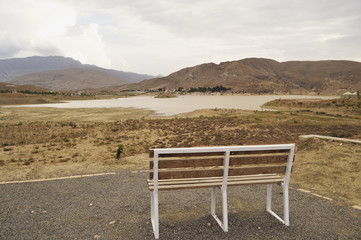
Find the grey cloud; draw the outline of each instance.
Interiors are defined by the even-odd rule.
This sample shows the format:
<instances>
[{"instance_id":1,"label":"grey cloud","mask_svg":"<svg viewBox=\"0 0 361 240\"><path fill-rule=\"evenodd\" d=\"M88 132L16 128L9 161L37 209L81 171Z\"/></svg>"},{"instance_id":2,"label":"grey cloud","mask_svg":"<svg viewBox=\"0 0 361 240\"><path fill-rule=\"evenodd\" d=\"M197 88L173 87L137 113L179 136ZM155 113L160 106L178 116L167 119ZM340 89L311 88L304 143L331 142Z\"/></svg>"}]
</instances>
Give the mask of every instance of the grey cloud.
<instances>
[{"instance_id":1,"label":"grey cloud","mask_svg":"<svg viewBox=\"0 0 361 240\"><path fill-rule=\"evenodd\" d=\"M182 1L160 0L155 1L136 0L132 1L118 1L118 6L145 22L154 24L165 29L177 39L177 43L184 43L184 46L174 46L180 49L189 49L190 54L182 52L178 58L199 62L204 61L223 61L255 56L273 58L283 60L330 59L344 57L351 58L360 55L359 39L361 22L361 1L357 0L342 1L338 0L211 0L188 0ZM107 6L113 1L105 1ZM331 36L342 36L335 39ZM326 41L320 41L323 37Z\"/></svg>"},{"instance_id":2,"label":"grey cloud","mask_svg":"<svg viewBox=\"0 0 361 240\"><path fill-rule=\"evenodd\" d=\"M297 31L307 33L311 31L335 31L338 27L336 22L342 22L346 18L358 16L361 11L361 1L357 0L342 1L338 0L291 0L283 1L237 0L181 0L174 1L168 0L146 1L148 0L120 1L111 0L97 1L93 0L92 2L100 8L107 9L111 7L118 9L121 15L121 10L129 12L134 16L145 22L149 22L162 27L179 37L189 37L232 38L242 36L258 36L262 37L271 35L290 34ZM361 22L349 21L349 25L343 26L346 30ZM83 1L83 3L90 1Z\"/></svg>"},{"instance_id":3,"label":"grey cloud","mask_svg":"<svg viewBox=\"0 0 361 240\"><path fill-rule=\"evenodd\" d=\"M26 43L20 41L7 38L1 38L0 41L0 58L11 58L15 56L24 49L24 45L26 45Z\"/></svg>"},{"instance_id":4,"label":"grey cloud","mask_svg":"<svg viewBox=\"0 0 361 240\"><path fill-rule=\"evenodd\" d=\"M34 46L33 49L35 52L40 53L38 54L42 56L57 55L62 55L62 51L56 47L53 46L49 44L44 43L46 44L39 44Z\"/></svg>"},{"instance_id":5,"label":"grey cloud","mask_svg":"<svg viewBox=\"0 0 361 240\"><path fill-rule=\"evenodd\" d=\"M8 37L10 38L1 38L0 41L0 59L11 58L16 57L23 52L33 53L31 54L34 55L46 56L50 55L61 55L61 51L55 47L48 43L39 43L35 45L23 39L23 40L19 39L15 40L15 39Z\"/></svg>"}]
</instances>

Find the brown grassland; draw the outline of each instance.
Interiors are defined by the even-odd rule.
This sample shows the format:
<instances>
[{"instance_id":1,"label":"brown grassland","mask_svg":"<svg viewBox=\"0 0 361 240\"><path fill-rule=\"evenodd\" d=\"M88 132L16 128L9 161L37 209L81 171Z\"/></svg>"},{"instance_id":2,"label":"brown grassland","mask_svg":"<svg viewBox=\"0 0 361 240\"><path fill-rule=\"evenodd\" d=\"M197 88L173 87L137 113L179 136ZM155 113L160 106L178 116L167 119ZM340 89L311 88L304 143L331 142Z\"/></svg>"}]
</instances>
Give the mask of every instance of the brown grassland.
<instances>
[{"instance_id":1,"label":"brown grassland","mask_svg":"<svg viewBox=\"0 0 361 240\"><path fill-rule=\"evenodd\" d=\"M326 196L351 203L361 205L361 145L313 139L300 140L299 135L312 134L361 139L361 128L360 99L345 100L321 101L299 100L278 100L268 103L266 107L278 109L275 111L250 111L219 109L200 110L190 113L168 117L156 116L150 111L135 109L66 109L44 108L0 108L0 181L10 181L57 177L81 174L115 171L121 169L147 169L149 159L147 155L149 149L156 147L180 147L259 144L288 143L295 142L298 148L291 181L294 186L315 191ZM116 160L116 153L119 144L126 146L120 159Z\"/></svg>"}]
</instances>

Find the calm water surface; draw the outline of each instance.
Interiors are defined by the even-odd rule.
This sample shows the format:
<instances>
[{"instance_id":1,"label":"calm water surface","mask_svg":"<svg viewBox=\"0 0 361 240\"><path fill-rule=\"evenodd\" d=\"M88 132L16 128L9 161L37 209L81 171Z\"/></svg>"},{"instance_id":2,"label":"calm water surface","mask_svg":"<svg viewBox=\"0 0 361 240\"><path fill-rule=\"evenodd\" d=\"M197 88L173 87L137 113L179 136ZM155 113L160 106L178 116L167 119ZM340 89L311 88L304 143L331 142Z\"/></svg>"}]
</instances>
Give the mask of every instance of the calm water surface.
<instances>
[{"instance_id":1,"label":"calm water surface","mask_svg":"<svg viewBox=\"0 0 361 240\"><path fill-rule=\"evenodd\" d=\"M255 110L264 110L260 106L269 101L276 99L316 99L325 99L336 98L334 97L319 96L285 95L269 95L241 96L237 95L229 96L191 96L187 95L185 96L180 96L176 98L155 98L152 96L146 96L125 98L98 100L67 101L63 103L45 104L27 105L23 105L20 107L43 107L66 108L133 108L150 109L161 115L172 115L189 112L199 109L204 109L225 108L232 109Z\"/></svg>"}]
</instances>

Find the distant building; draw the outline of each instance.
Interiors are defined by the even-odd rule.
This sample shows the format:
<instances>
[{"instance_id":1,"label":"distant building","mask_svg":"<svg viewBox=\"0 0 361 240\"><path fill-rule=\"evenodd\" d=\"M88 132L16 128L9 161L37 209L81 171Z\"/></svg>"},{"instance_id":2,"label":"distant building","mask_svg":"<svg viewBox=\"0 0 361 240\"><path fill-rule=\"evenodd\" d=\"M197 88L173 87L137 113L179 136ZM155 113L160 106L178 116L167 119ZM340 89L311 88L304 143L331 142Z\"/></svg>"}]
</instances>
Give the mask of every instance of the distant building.
<instances>
[{"instance_id":1,"label":"distant building","mask_svg":"<svg viewBox=\"0 0 361 240\"><path fill-rule=\"evenodd\" d=\"M358 94L359 93L355 92L354 93L347 91L349 92L345 92L342 96L344 98L348 99L352 98L356 98Z\"/></svg>"}]
</instances>

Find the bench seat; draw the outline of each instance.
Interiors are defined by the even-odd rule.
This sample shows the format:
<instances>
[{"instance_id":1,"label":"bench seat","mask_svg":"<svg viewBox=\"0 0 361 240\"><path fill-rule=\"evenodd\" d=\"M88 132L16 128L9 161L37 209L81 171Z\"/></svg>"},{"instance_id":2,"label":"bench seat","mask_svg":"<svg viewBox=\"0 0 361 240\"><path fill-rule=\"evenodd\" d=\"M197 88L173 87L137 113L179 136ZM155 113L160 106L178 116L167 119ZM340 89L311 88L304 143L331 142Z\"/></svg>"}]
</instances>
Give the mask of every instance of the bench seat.
<instances>
[{"instance_id":1,"label":"bench seat","mask_svg":"<svg viewBox=\"0 0 361 240\"><path fill-rule=\"evenodd\" d=\"M158 180L158 191L165 190L185 189L204 188L221 187L223 182L223 177L209 177L205 178L194 178L170 179ZM257 174L255 175L231 176L228 177L227 185L230 186L248 185L261 184L279 184L283 182L283 177L277 174ZM154 181L147 179L148 185L150 191L154 191Z\"/></svg>"}]
</instances>

